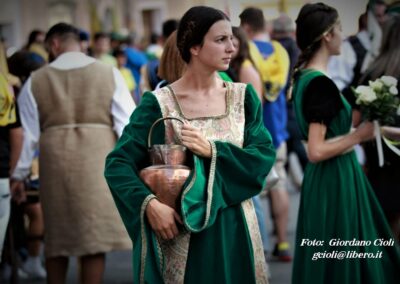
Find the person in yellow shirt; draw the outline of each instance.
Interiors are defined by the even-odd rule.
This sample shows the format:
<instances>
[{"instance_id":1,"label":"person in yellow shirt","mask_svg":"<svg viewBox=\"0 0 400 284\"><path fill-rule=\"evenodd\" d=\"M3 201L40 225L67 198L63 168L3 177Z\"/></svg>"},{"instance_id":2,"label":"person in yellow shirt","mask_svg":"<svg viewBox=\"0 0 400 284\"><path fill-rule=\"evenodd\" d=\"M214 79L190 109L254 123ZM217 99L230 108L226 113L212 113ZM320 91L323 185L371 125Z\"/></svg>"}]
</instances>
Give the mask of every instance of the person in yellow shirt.
<instances>
[{"instance_id":1,"label":"person in yellow shirt","mask_svg":"<svg viewBox=\"0 0 400 284\"><path fill-rule=\"evenodd\" d=\"M127 59L125 53L122 49L118 48L114 50L113 55L116 58L117 66L123 77L129 90L132 95L136 87L136 83L134 78L130 70L126 66L125 68Z\"/></svg>"},{"instance_id":2,"label":"person in yellow shirt","mask_svg":"<svg viewBox=\"0 0 400 284\"><path fill-rule=\"evenodd\" d=\"M44 45L45 33L41 30L34 29L36 30L32 30L30 34L29 33L28 41L24 49L27 51L32 52L38 55L43 58L46 62L50 59Z\"/></svg>"},{"instance_id":3,"label":"person in yellow shirt","mask_svg":"<svg viewBox=\"0 0 400 284\"><path fill-rule=\"evenodd\" d=\"M3 44L0 40L0 259L1 257L5 235L9 220L11 204L10 203L11 196L10 185L10 172L14 169L19 157L21 151L23 135L21 125L15 103L13 90L9 78L8 67L6 61L5 49Z\"/></svg>"},{"instance_id":4,"label":"person in yellow shirt","mask_svg":"<svg viewBox=\"0 0 400 284\"><path fill-rule=\"evenodd\" d=\"M287 229L289 214L289 198L287 190L286 181L287 177L285 167L287 156L287 150L286 141L289 137L287 129L287 118L286 95L285 88L289 75L289 57L285 49L279 42L271 40L269 35L266 31L266 24L262 10L252 7L248 7L239 16L241 21L240 25L246 33L250 40L249 45L251 57L261 76L265 88L263 108L263 119L265 127L268 129L272 137L274 145L277 150L277 159L274 167L279 177L279 181L270 190L269 196L271 201L272 209L277 237L277 243L272 254L282 261L290 261L292 259L287 238Z\"/></svg>"},{"instance_id":5,"label":"person in yellow shirt","mask_svg":"<svg viewBox=\"0 0 400 284\"><path fill-rule=\"evenodd\" d=\"M232 27L233 35L233 42L235 49L234 53L232 55L232 60L229 68L227 72L233 81L237 82L248 83L252 84L256 91L261 101L264 92L263 89L261 77L250 55L248 41L247 37L245 33L242 28L238 27Z\"/></svg>"}]
</instances>

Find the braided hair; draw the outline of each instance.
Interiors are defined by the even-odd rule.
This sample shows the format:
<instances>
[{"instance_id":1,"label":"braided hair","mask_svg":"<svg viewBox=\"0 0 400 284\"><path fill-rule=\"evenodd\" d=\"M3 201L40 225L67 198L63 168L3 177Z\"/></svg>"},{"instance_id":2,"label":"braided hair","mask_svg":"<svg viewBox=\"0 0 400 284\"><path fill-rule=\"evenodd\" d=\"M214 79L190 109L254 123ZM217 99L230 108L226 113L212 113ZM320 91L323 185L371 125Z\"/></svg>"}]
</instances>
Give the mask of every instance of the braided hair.
<instances>
[{"instance_id":1,"label":"braided hair","mask_svg":"<svg viewBox=\"0 0 400 284\"><path fill-rule=\"evenodd\" d=\"M331 30L338 19L338 14L337 10L323 3L317 3L313 4L307 4L302 7L296 20L297 27L296 32L296 37L297 43L301 51L299 58L294 68L294 73L293 77L296 78L298 74L299 69L311 59L321 46L323 35Z\"/></svg>"}]
</instances>

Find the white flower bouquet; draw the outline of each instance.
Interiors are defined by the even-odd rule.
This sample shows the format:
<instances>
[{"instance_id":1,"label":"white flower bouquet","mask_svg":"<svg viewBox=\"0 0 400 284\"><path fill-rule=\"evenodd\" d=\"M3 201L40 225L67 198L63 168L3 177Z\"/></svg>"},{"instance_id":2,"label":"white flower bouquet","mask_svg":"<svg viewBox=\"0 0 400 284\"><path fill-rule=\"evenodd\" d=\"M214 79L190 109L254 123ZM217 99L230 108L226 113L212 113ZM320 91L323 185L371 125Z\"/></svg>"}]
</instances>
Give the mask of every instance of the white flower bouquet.
<instances>
[{"instance_id":1,"label":"white flower bouquet","mask_svg":"<svg viewBox=\"0 0 400 284\"><path fill-rule=\"evenodd\" d=\"M356 102L360 107L360 111L364 120L374 121L375 135L378 153L379 163L381 167L384 165L384 158L382 146L382 139L389 148L398 155L400 156L399 150L391 144L393 143L381 134L380 125L389 125L393 123L395 115L400 115L399 102L397 84L397 79L390 76L383 76L373 81L369 81L369 86L359 86L353 90L357 99Z\"/></svg>"},{"instance_id":2,"label":"white flower bouquet","mask_svg":"<svg viewBox=\"0 0 400 284\"><path fill-rule=\"evenodd\" d=\"M377 120L380 125L388 125L392 123L399 107L399 102L397 84L397 79L390 76L383 76L373 81L369 81L369 86L358 86L354 91L356 98L356 104L360 105L360 110L364 119L366 120L373 121Z\"/></svg>"}]
</instances>

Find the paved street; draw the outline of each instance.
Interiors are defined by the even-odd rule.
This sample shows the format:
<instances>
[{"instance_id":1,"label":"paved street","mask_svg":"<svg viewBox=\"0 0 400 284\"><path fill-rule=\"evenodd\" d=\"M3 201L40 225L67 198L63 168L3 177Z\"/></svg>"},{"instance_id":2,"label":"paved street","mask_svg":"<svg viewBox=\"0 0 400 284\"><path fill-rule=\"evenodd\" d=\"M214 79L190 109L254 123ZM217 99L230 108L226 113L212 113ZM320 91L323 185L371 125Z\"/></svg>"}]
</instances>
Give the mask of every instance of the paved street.
<instances>
[{"instance_id":1,"label":"paved street","mask_svg":"<svg viewBox=\"0 0 400 284\"><path fill-rule=\"evenodd\" d=\"M269 263L272 278L270 280L270 284L290 284L291 282L292 262L288 263L279 262L272 260L274 259L269 258ZM293 256L294 243L298 209L300 197L300 193L294 188L290 186L289 194L290 198L290 213L288 231L288 235L289 241L291 245L291 251ZM271 235L270 240L270 251L272 251L275 241ZM269 219L267 222L267 228L272 228L271 220ZM267 212L269 212L268 203L265 201L263 205L266 207Z\"/></svg>"},{"instance_id":2,"label":"paved street","mask_svg":"<svg viewBox=\"0 0 400 284\"><path fill-rule=\"evenodd\" d=\"M127 251L122 251L118 252L114 252L107 255L107 260L105 278L104 284L125 284L132 283L131 252ZM270 281L271 284L287 284L291 283L291 277L292 263L284 263L275 261L270 258L269 262L272 278ZM295 232L299 197L300 195L291 185L289 190L291 203L290 220L288 231L292 251L293 247ZM68 284L73 284L78 283L76 278L77 266L75 259L71 258L70 267L68 275ZM44 284L45 281L20 280L22 284ZM265 212L269 212L268 204L267 200L263 200L263 205L267 211ZM272 251L274 240L272 236L270 238L270 251ZM270 230L272 227L270 218L267 221L267 226Z\"/></svg>"}]
</instances>

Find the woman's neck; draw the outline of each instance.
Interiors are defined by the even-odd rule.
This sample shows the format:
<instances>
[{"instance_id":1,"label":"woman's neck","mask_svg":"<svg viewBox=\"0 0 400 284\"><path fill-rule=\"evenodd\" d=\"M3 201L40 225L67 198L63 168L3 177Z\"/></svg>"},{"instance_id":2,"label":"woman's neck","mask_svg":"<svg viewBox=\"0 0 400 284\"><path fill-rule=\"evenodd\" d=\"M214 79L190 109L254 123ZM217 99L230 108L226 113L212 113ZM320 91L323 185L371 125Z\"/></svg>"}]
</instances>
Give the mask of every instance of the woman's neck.
<instances>
[{"instance_id":1,"label":"woman's neck","mask_svg":"<svg viewBox=\"0 0 400 284\"><path fill-rule=\"evenodd\" d=\"M207 70L203 68L196 67L195 65L189 65L182 77L179 81L187 88L200 91L203 90L207 90L212 89L218 86L219 82L217 72L212 70Z\"/></svg>"},{"instance_id":2,"label":"woman's neck","mask_svg":"<svg viewBox=\"0 0 400 284\"><path fill-rule=\"evenodd\" d=\"M318 70L324 73L327 73L327 67L330 55L328 51L329 50L323 49L325 48L320 48L310 60L306 65L305 68L314 69Z\"/></svg>"}]
</instances>

